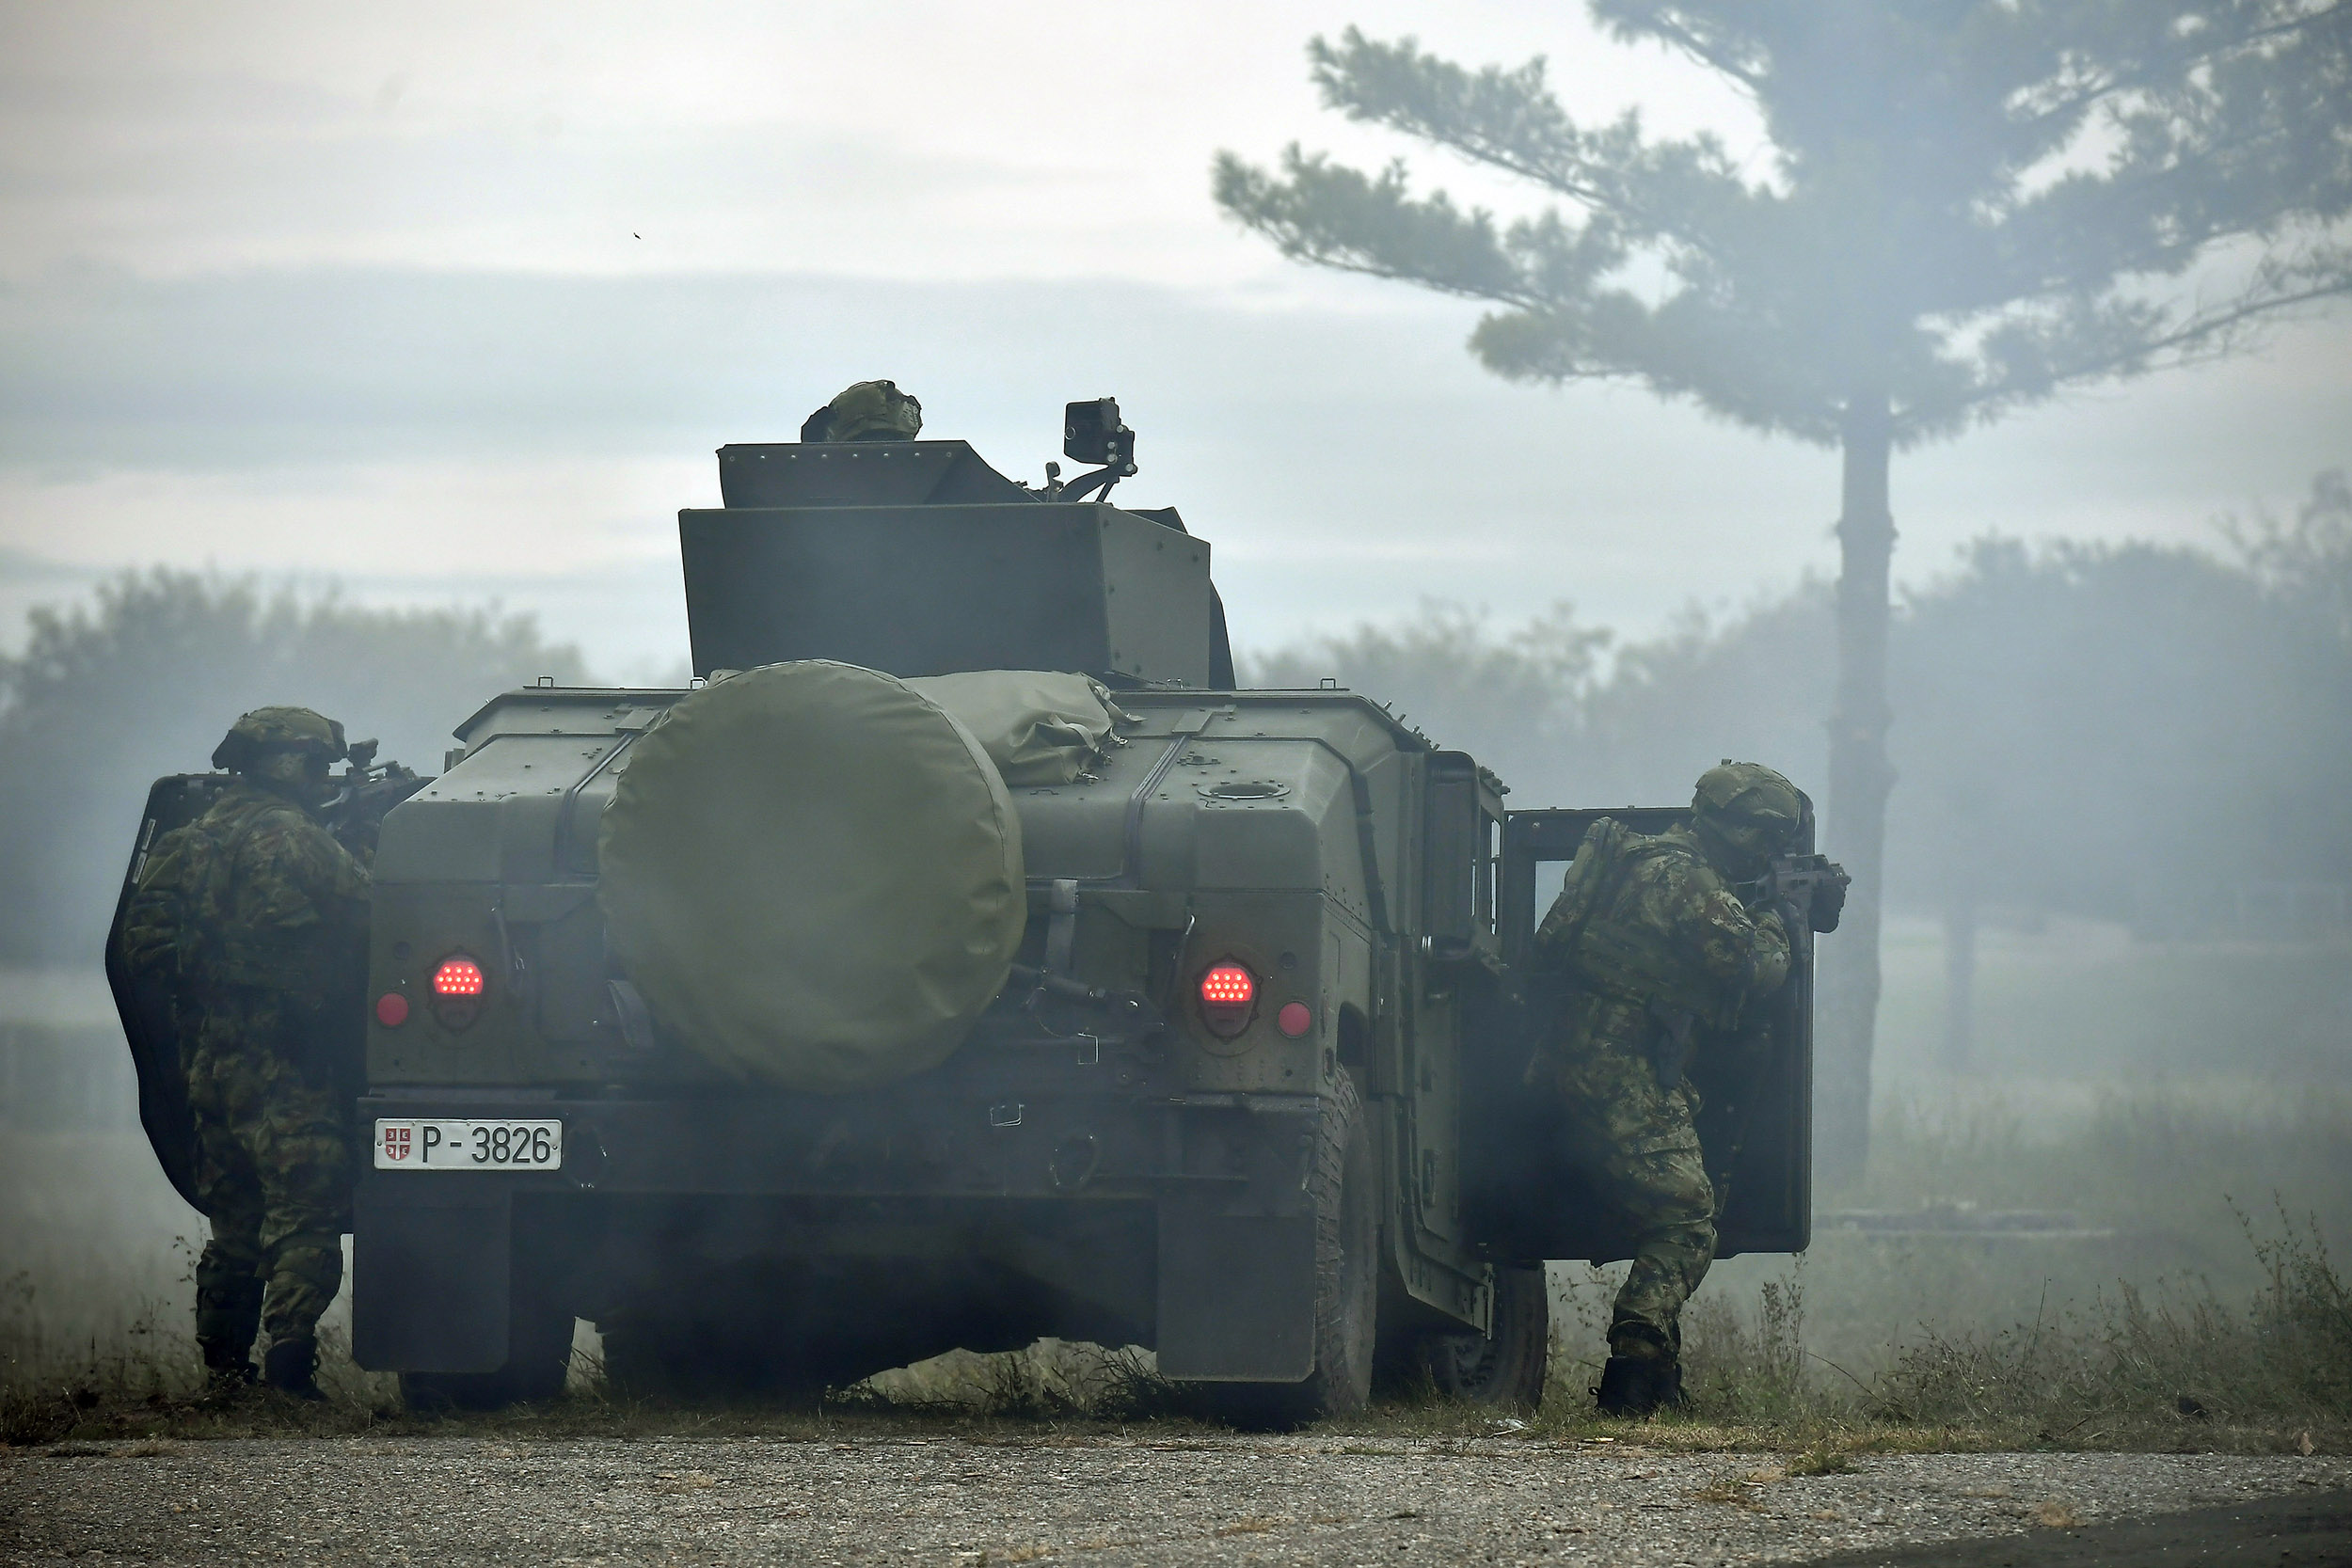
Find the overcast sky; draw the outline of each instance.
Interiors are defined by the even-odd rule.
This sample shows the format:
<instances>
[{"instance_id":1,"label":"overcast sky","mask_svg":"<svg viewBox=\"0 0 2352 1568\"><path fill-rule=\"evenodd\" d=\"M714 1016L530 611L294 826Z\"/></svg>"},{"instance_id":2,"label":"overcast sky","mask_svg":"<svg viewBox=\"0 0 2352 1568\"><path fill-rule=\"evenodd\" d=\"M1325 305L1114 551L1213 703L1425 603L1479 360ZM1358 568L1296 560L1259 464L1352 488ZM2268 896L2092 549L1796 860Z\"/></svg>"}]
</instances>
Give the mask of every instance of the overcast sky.
<instances>
[{"instance_id":1,"label":"overcast sky","mask_svg":"<svg viewBox=\"0 0 2352 1568\"><path fill-rule=\"evenodd\" d=\"M24 604L82 592L95 571L159 561L337 580L370 600L485 599L533 611L609 673L647 679L683 658L674 513L716 500L715 445L783 437L844 382L889 375L923 398L930 435L965 436L1018 478L1055 455L1063 400L1115 393L1141 436L1135 502L1176 505L1214 545L1238 641L1258 646L1451 597L1517 619L1558 600L1638 636L1690 601L1729 605L1834 566L1835 457L1739 433L1628 389L1528 390L1484 377L1461 347L1476 308L1292 266L1215 214L1206 169L1221 146L1264 158L1294 137L1366 161L1409 150L1321 112L1304 73L1304 40L1355 22L1476 62L1545 53L1572 112L1595 119L1636 103L1667 133L1711 125L1752 150L1744 106L1676 58L1606 43L1569 4L1234 3L980 6L62 4L0 0L0 637L12 641ZM2203 539L2218 512L2290 506L2318 468L2352 462L2352 324L2343 314L2281 329L2258 357L2077 398L1899 461L1899 576L1931 576L1973 534ZM1423 158L1422 174L1487 200L1509 193Z\"/></svg>"}]
</instances>

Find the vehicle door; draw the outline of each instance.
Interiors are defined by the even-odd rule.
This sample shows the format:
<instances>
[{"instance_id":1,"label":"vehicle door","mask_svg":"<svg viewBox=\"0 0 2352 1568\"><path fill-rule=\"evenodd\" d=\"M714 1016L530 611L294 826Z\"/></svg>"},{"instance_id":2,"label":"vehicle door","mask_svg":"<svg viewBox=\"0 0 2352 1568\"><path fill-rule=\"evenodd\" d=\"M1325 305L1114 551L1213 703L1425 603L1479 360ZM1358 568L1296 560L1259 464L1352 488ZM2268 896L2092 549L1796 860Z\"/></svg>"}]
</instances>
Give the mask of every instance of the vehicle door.
<instances>
[{"instance_id":1,"label":"vehicle door","mask_svg":"<svg viewBox=\"0 0 2352 1568\"><path fill-rule=\"evenodd\" d=\"M1465 1127L1478 1129L1464 1146L1465 1209L1473 1237L1497 1261L1543 1259L1608 1261L1630 1256L1630 1238L1621 1218L1566 1158L1559 1141L1561 1116L1547 1073L1529 1070L1546 1030L1555 1025L1561 1001L1530 964L1534 932L1588 829L1607 816L1641 833L1657 833L1689 819L1688 807L1517 810L1505 817L1498 879L1497 921L1507 978L1474 1015L1464 1041ZM1791 974L1747 1033L1701 1040L1688 1071L1703 1101L1697 1126L1720 1204L1718 1254L1803 1251L1809 1243L1813 978L1811 932L1794 932ZM1804 830L1792 851L1814 849L1809 802Z\"/></svg>"},{"instance_id":2,"label":"vehicle door","mask_svg":"<svg viewBox=\"0 0 2352 1568\"><path fill-rule=\"evenodd\" d=\"M201 1210L196 1188L197 1139L187 1099L185 1068L192 1043L180 1039L181 1020L167 986L132 971L124 958L122 927L136 883L157 839L204 814L229 781L227 774L172 775L153 782L119 890L104 952L104 967L137 1075L141 1121L164 1172L183 1199Z\"/></svg>"}]
</instances>

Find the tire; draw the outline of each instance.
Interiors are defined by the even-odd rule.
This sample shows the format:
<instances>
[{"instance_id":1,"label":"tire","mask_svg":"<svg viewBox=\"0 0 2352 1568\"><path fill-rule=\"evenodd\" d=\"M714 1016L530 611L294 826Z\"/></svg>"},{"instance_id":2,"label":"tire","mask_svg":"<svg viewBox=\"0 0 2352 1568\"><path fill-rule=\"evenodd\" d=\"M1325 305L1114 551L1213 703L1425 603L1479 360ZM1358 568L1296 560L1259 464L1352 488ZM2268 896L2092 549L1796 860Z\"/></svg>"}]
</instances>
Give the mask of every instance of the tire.
<instances>
[{"instance_id":1,"label":"tire","mask_svg":"<svg viewBox=\"0 0 2352 1568\"><path fill-rule=\"evenodd\" d=\"M1380 1198L1371 1126L1351 1073L1341 1068L1334 1094L1320 1117L1309 1184L1316 1213L1316 1272L1314 1296L1314 1368L1302 1383L1202 1385L1212 1413L1232 1424L1254 1430L1289 1430L1320 1418L1358 1414L1370 1403L1377 1322Z\"/></svg>"},{"instance_id":2,"label":"tire","mask_svg":"<svg viewBox=\"0 0 2352 1568\"><path fill-rule=\"evenodd\" d=\"M563 1394L576 1325L571 1313L541 1303L514 1302L510 1318L509 1357L504 1367L484 1373L402 1372L399 1380L404 1402L411 1411L493 1410L517 1403L548 1402Z\"/></svg>"},{"instance_id":3,"label":"tire","mask_svg":"<svg viewBox=\"0 0 2352 1568\"><path fill-rule=\"evenodd\" d=\"M1549 1297L1543 1268L1498 1267L1495 1272L1491 1334L1433 1333L1423 1336L1418 1348L1422 1367L1438 1393L1449 1399L1521 1414L1533 1414L1541 1404L1548 1370L1549 1341Z\"/></svg>"}]
</instances>

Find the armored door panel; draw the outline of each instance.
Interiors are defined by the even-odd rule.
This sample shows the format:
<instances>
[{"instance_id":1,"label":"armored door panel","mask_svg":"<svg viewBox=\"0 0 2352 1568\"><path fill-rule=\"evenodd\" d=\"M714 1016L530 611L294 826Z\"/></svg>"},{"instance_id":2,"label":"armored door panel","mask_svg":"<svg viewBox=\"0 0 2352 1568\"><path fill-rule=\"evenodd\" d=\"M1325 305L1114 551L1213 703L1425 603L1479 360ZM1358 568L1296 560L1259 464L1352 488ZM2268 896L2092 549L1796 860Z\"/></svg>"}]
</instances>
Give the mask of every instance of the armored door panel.
<instances>
[{"instance_id":1,"label":"armored door panel","mask_svg":"<svg viewBox=\"0 0 2352 1568\"><path fill-rule=\"evenodd\" d=\"M185 1084L185 1052L169 987L146 975L134 974L124 958L122 927L136 882L157 840L206 811L229 781L227 774L172 776L157 780L151 787L121 886L104 950L104 966L138 1080L140 1118L164 1173L185 1201L199 1208L196 1193L196 1140Z\"/></svg>"},{"instance_id":2,"label":"armored door panel","mask_svg":"<svg viewBox=\"0 0 2352 1568\"><path fill-rule=\"evenodd\" d=\"M1550 1085L1530 1065L1561 1007L1559 992L1529 970L1534 934L1549 898L1593 822L1609 816L1644 833L1655 833L1687 819L1686 808L1622 808L1613 810L1545 810L1510 813L1504 831L1498 917L1510 979L1485 990L1467 1024L1465 1042L1465 1125L1481 1131L1464 1145L1465 1207L1474 1238L1489 1256L1501 1259L1578 1259L1599 1262L1629 1256L1629 1237L1603 1195L1565 1159L1557 1139L1560 1118ZM1696 1054L1689 1072L1704 1101L1698 1128L1719 1199L1719 1257L1748 1251L1801 1251L1809 1243L1810 1199L1812 979L1810 933L1798 932L1790 979L1771 1000L1760 1030L1743 1044L1714 1040ZM1812 849L1809 823L1798 850Z\"/></svg>"}]
</instances>

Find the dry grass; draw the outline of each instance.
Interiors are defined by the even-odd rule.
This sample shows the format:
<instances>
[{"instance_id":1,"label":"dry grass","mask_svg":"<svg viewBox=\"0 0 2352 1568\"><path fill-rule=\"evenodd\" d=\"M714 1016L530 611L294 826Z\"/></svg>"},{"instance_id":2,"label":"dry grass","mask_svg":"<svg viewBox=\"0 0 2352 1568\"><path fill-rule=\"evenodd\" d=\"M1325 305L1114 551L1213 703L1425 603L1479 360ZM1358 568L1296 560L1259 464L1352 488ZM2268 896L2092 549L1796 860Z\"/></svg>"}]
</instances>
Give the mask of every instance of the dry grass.
<instances>
[{"instance_id":1,"label":"dry grass","mask_svg":"<svg viewBox=\"0 0 2352 1568\"><path fill-rule=\"evenodd\" d=\"M1786 1461L1785 1473L1791 1477L1812 1477L1851 1473L1851 1449L1834 1444L1822 1444L1793 1454Z\"/></svg>"},{"instance_id":2,"label":"dry grass","mask_svg":"<svg viewBox=\"0 0 2352 1568\"><path fill-rule=\"evenodd\" d=\"M1892 1418L1918 1422L2032 1421L2044 1441L2158 1428L2176 1435L2248 1426L2328 1432L2337 1448L2352 1417L2352 1291L2337 1273L2314 1221L2296 1222L2281 1211L2274 1231L2265 1233L2241 1215L2247 1240L2266 1281L2246 1300L2226 1300L2209 1287L2155 1291L2125 1284L2093 1306L1990 1333L1930 1333L1873 1383L1873 1400Z\"/></svg>"},{"instance_id":3,"label":"dry grass","mask_svg":"<svg viewBox=\"0 0 2352 1568\"><path fill-rule=\"evenodd\" d=\"M1715 1503L1752 1512L1762 1512L1765 1506L1758 1496L1756 1485L1740 1478L1726 1477L1684 1494L1690 1500Z\"/></svg>"}]
</instances>

